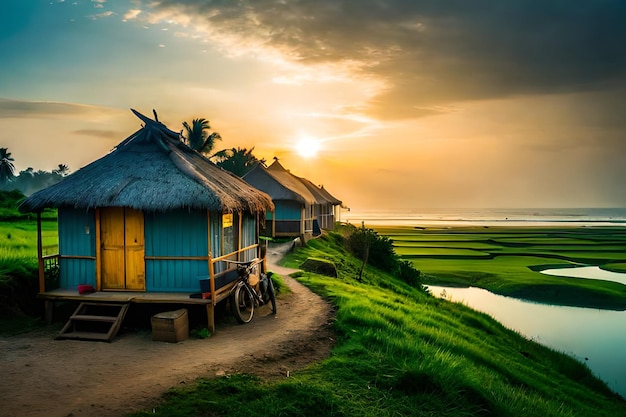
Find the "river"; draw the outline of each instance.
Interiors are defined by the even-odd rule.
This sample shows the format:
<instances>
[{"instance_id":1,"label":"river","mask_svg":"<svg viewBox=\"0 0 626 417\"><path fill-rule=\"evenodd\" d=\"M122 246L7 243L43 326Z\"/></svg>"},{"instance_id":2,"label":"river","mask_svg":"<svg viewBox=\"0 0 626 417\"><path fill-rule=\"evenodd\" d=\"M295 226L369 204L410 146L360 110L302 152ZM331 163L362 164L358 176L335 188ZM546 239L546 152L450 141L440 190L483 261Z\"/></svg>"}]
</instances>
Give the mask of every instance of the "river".
<instances>
[{"instance_id":1,"label":"river","mask_svg":"<svg viewBox=\"0 0 626 417\"><path fill-rule=\"evenodd\" d=\"M454 301L461 302L476 310L485 312L506 326L539 343L570 355L587 364L594 374L606 382L610 388L626 398L626 312L549 305L527 302L508 297L500 296L479 288L456 288L428 286L433 295L440 296L445 291L446 297Z\"/></svg>"}]
</instances>

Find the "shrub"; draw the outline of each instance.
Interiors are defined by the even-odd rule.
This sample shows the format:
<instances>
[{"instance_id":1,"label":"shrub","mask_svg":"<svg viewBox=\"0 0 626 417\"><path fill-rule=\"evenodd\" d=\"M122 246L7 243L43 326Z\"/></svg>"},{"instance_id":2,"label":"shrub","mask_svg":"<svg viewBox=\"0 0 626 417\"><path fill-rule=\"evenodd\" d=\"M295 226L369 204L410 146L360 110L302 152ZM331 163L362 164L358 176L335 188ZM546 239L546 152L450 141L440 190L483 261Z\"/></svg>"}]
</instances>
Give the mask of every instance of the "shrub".
<instances>
[{"instance_id":1,"label":"shrub","mask_svg":"<svg viewBox=\"0 0 626 417\"><path fill-rule=\"evenodd\" d=\"M411 262L401 259L395 252L393 244L393 240L385 236L381 236L373 229L367 228L363 225L359 228L351 225L347 225L343 232L348 236L345 240L347 249L356 257L363 260L364 265L367 263L381 270L396 276L403 281L413 286L421 287L421 272L415 268Z\"/></svg>"}]
</instances>

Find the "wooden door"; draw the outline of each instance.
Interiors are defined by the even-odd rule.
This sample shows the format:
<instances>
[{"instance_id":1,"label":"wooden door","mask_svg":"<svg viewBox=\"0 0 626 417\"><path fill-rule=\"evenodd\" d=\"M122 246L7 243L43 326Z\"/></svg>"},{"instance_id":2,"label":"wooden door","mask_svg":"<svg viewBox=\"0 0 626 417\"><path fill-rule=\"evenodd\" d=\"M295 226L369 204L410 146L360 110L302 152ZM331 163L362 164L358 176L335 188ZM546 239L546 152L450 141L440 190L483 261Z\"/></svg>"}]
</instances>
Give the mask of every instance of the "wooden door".
<instances>
[{"instance_id":1,"label":"wooden door","mask_svg":"<svg viewBox=\"0 0 626 417\"><path fill-rule=\"evenodd\" d=\"M145 290L145 265L144 256L145 252L144 237L144 221L142 212L128 208L111 207L101 209L100 227L101 231L101 289L106 290Z\"/></svg>"},{"instance_id":2,"label":"wooden door","mask_svg":"<svg viewBox=\"0 0 626 417\"><path fill-rule=\"evenodd\" d=\"M125 210L125 264L126 278L125 285L127 290L145 290L145 258L144 231L144 221L143 212L127 208Z\"/></svg>"}]
</instances>

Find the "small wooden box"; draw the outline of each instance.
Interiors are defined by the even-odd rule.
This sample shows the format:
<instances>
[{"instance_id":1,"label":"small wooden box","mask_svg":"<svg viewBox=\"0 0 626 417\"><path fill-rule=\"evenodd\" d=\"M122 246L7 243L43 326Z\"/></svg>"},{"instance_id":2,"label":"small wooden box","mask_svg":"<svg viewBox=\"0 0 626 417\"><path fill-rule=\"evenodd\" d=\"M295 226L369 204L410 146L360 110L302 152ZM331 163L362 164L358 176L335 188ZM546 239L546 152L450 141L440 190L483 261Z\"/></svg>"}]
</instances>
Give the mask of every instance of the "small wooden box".
<instances>
[{"instance_id":1,"label":"small wooden box","mask_svg":"<svg viewBox=\"0 0 626 417\"><path fill-rule=\"evenodd\" d=\"M187 309L180 309L174 311L159 313L151 317L152 333L152 340L176 343L187 339L189 334L188 317Z\"/></svg>"}]
</instances>

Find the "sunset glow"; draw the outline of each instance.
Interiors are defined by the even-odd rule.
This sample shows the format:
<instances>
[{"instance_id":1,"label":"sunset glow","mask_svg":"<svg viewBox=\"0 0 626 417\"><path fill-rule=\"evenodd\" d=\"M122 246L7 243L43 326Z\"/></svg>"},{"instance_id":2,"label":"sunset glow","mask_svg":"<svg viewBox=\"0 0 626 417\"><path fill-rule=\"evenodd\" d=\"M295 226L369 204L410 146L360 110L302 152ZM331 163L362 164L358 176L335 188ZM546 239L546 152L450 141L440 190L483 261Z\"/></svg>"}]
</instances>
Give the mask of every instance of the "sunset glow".
<instances>
[{"instance_id":1,"label":"sunset glow","mask_svg":"<svg viewBox=\"0 0 626 417\"><path fill-rule=\"evenodd\" d=\"M297 141L296 147L297 153L301 156L305 158L315 158L320 150L320 145L319 141L309 137L302 137Z\"/></svg>"},{"instance_id":2,"label":"sunset glow","mask_svg":"<svg viewBox=\"0 0 626 417\"><path fill-rule=\"evenodd\" d=\"M0 52L6 65L0 66L0 147L7 147L14 157L16 170L50 170L62 163L74 171L100 157L140 127L129 108L151 115L154 108L170 130L181 131L182 122L204 117L223 138L217 149L252 148L259 159L277 158L295 174L326 185L353 208L402 207L576 207L626 206L623 188L626 120L620 112L626 105L626 56L618 39L626 39L626 27L613 17L626 14L626 2L534 2L510 0L505 8L488 1L477 14L459 2L388 1L347 2L332 0L270 2L244 0L240 2L101 0L97 2L8 2L0 19Z\"/></svg>"}]
</instances>

